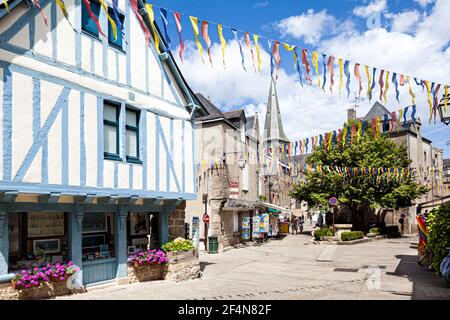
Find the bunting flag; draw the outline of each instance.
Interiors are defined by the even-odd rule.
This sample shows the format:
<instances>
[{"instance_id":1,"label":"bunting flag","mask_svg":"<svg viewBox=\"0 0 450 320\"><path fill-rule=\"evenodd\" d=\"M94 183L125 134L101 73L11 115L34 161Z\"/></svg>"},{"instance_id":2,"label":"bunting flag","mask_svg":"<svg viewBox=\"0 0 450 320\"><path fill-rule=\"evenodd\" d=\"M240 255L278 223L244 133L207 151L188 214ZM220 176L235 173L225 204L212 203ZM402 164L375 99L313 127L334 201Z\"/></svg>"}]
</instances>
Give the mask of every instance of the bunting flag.
<instances>
[{"instance_id":1,"label":"bunting flag","mask_svg":"<svg viewBox=\"0 0 450 320\"><path fill-rule=\"evenodd\" d=\"M422 90L422 94L424 90L424 85L423 80L420 80L420 82L418 82L417 78L414 77L414 78L416 85L421 86Z\"/></svg>"},{"instance_id":2,"label":"bunting flag","mask_svg":"<svg viewBox=\"0 0 450 320\"><path fill-rule=\"evenodd\" d=\"M305 144L306 154L308 154L308 146L309 140L307 137L305 140Z\"/></svg>"},{"instance_id":3,"label":"bunting flag","mask_svg":"<svg viewBox=\"0 0 450 320\"><path fill-rule=\"evenodd\" d=\"M226 41L223 35L223 29L221 24L218 24L218 33L221 46L222 51L223 63L224 69L225 67L225 57ZM258 47L257 50L258 52ZM255 42L256 44L256 41Z\"/></svg>"},{"instance_id":4,"label":"bunting flag","mask_svg":"<svg viewBox=\"0 0 450 320\"><path fill-rule=\"evenodd\" d=\"M369 98L369 102L371 99L371 78L369 70L369 66L367 65L365 65L365 69L367 81L367 97Z\"/></svg>"},{"instance_id":5,"label":"bunting flag","mask_svg":"<svg viewBox=\"0 0 450 320\"><path fill-rule=\"evenodd\" d=\"M383 94L384 82L383 83L384 70L381 70L380 72L379 81L380 93L379 100L382 101Z\"/></svg>"},{"instance_id":6,"label":"bunting flag","mask_svg":"<svg viewBox=\"0 0 450 320\"><path fill-rule=\"evenodd\" d=\"M319 89L321 87L321 83L319 75L318 64L318 53L315 51L313 51L312 56L312 63L315 70L316 76L318 81L318 85Z\"/></svg>"},{"instance_id":7,"label":"bunting flag","mask_svg":"<svg viewBox=\"0 0 450 320\"><path fill-rule=\"evenodd\" d=\"M357 134L357 143L359 144L361 139L361 135L362 127L363 123L362 122L358 122L358 126L356 136Z\"/></svg>"},{"instance_id":8,"label":"bunting flag","mask_svg":"<svg viewBox=\"0 0 450 320\"><path fill-rule=\"evenodd\" d=\"M389 87L389 73L391 72L387 71L386 72L385 89L383 95L384 102L386 105L387 101L387 97L386 97Z\"/></svg>"},{"instance_id":9,"label":"bunting flag","mask_svg":"<svg viewBox=\"0 0 450 320\"><path fill-rule=\"evenodd\" d=\"M353 124L351 126L351 143L353 146L353 142L356 134L356 126L357 125Z\"/></svg>"},{"instance_id":10,"label":"bunting flag","mask_svg":"<svg viewBox=\"0 0 450 320\"><path fill-rule=\"evenodd\" d=\"M397 132L399 132L401 127L401 119L403 116L403 109L399 109L398 112L399 116L398 117L397 124L398 128L397 126Z\"/></svg>"},{"instance_id":11,"label":"bunting flag","mask_svg":"<svg viewBox=\"0 0 450 320\"><path fill-rule=\"evenodd\" d=\"M245 32L244 34L245 42L247 46L250 50L252 59L252 62L255 72L257 72L255 61L255 58L253 50L251 43L250 37L248 32Z\"/></svg>"},{"instance_id":12,"label":"bunting flag","mask_svg":"<svg viewBox=\"0 0 450 320\"><path fill-rule=\"evenodd\" d=\"M199 36L198 21L197 17L191 16L189 16L190 21L193 29L196 45L198 49L203 65L205 62L203 56L203 47L199 40Z\"/></svg>"},{"instance_id":13,"label":"bunting flag","mask_svg":"<svg viewBox=\"0 0 450 320\"><path fill-rule=\"evenodd\" d=\"M364 120L362 126L361 133L362 137L364 137L365 129L367 125L367 120Z\"/></svg>"},{"instance_id":14,"label":"bunting flag","mask_svg":"<svg viewBox=\"0 0 450 320\"><path fill-rule=\"evenodd\" d=\"M349 65L350 63L347 59L344 64L344 72L346 76L346 84L347 94L347 98L349 98L350 92L350 86L349 88L350 82L350 78Z\"/></svg>"},{"instance_id":15,"label":"bunting flag","mask_svg":"<svg viewBox=\"0 0 450 320\"><path fill-rule=\"evenodd\" d=\"M330 90L333 94L334 76L334 57L330 55L327 63L330 76Z\"/></svg>"},{"instance_id":16,"label":"bunting flag","mask_svg":"<svg viewBox=\"0 0 450 320\"><path fill-rule=\"evenodd\" d=\"M362 95L361 94L362 88L362 80L361 75L359 69L360 64L359 63L355 63L354 70L354 74L356 78L358 81L359 87L358 96Z\"/></svg>"},{"instance_id":17,"label":"bunting flag","mask_svg":"<svg viewBox=\"0 0 450 320\"><path fill-rule=\"evenodd\" d=\"M255 46L257 57L258 72L261 73L261 60L260 51L259 47L258 42L259 35L253 34L253 38L254 40Z\"/></svg>"},{"instance_id":18,"label":"bunting flag","mask_svg":"<svg viewBox=\"0 0 450 320\"><path fill-rule=\"evenodd\" d=\"M449 95L448 85L445 86L444 97L444 112L448 111L447 110L447 106Z\"/></svg>"},{"instance_id":19,"label":"bunting flag","mask_svg":"<svg viewBox=\"0 0 450 320\"><path fill-rule=\"evenodd\" d=\"M279 41L275 41L273 46L273 50L272 52L274 59L276 63L276 79L278 79L279 65L280 67L281 62L281 58L279 52L279 47L280 43Z\"/></svg>"},{"instance_id":20,"label":"bunting flag","mask_svg":"<svg viewBox=\"0 0 450 320\"><path fill-rule=\"evenodd\" d=\"M322 54L323 64L323 79L322 90L325 91L326 77L326 54Z\"/></svg>"},{"instance_id":21,"label":"bunting flag","mask_svg":"<svg viewBox=\"0 0 450 320\"><path fill-rule=\"evenodd\" d=\"M372 133L375 138L377 135L377 127L376 118L372 118Z\"/></svg>"},{"instance_id":22,"label":"bunting flag","mask_svg":"<svg viewBox=\"0 0 450 320\"><path fill-rule=\"evenodd\" d=\"M406 120L407 122L406 118L409 107L405 107L404 109L403 116L404 122L403 120L403 125L406 125Z\"/></svg>"},{"instance_id":23,"label":"bunting flag","mask_svg":"<svg viewBox=\"0 0 450 320\"><path fill-rule=\"evenodd\" d=\"M180 58L181 62L183 62L183 58L182 57L184 49L184 44L182 38L181 32L182 28L181 21L181 14L178 12L174 12L174 16L178 33L179 37L180 46L179 53Z\"/></svg>"},{"instance_id":24,"label":"bunting flag","mask_svg":"<svg viewBox=\"0 0 450 320\"><path fill-rule=\"evenodd\" d=\"M388 131L392 132L393 128L394 130L395 124L397 121L396 116L396 112L394 111L392 112L391 113L391 121L390 130Z\"/></svg>"},{"instance_id":25,"label":"bunting flag","mask_svg":"<svg viewBox=\"0 0 450 320\"><path fill-rule=\"evenodd\" d=\"M168 13L166 9L162 8L160 8L160 15L162 22L164 30L166 43L167 43L167 47L170 51L171 41L171 40L168 33ZM122 29L122 26L119 27ZM113 0L116 1L118 0ZM117 19L116 20L117 22Z\"/></svg>"},{"instance_id":26,"label":"bunting flag","mask_svg":"<svg viewBox=\"0 0 450 320\"><path fill-rule=\"evenodd\" d=\"M235 41L237 42L239 47L241 58L241 64L244 70L247 71L245 67L245 61L243 52L241 43L238 36L238 32L237 30L232 28L231 30L234 36ZM209 50L208 48L208 52L209 54ZM210 58L211 60L211 57ZM211 63L212 65L212 62Z\"/></svg>"},{"instance_id":27,"label":"bunting flag","mask_svg":"<svg viewBox=\"0 0 450 320\"><path fill-rule=\"evenodd\" d=\"M106 16L109 21L113 32L114 38L116 41L117 39L117 26L115 22L110 16L108 11L108 4L104 1L106 0L99 0L101 6L105 12Z\"/></svg>"},{"instance_id":28,"label":"bunting flag","mask_svg":"<svg viewBox=\"0 0 450 320\"><path fill-rule=\"evenodd\" d=\"M60 8L63 15L68 22L71 27L75 32L77 30L75 29L70 21L69 17L65 4L63 0L56 0L56 2L59 7ZM6 0L3 0L3 4L4 3L7 10L9 13L9 9ZM117 3L117 0L113 0L116 1Z\"/></svg>"},{"instance_id":29,"label":"bunting flag","mask_svg":"<svg viewBox=\"0 0 450 320\"><path fill-rule=\"evenodd\" d=\"M101 34L105 37L106 37L101 28L99 22L97 18L93 13L91 9L89 0L83 0L83 2L87 10L89 15L96 25L99 32ZM137 0L130 0L130 1L133 7L133 1L137 7ZM46 17L44 20L46 21ZM46 24L47 26L47 21ZM36 3L35 1L34 3ZM136 10L137 12L137 9Z\"/></svg>"},{"instance_id":30,"label":"bunting flag","mask_svg":"<svg viewBox=\"0 0 450 320\"><path fill-rule=\"evenodd\" d=\"M442 84L438 84L435 89L433 94L434 102L433 111L434 109L434 121L436 124L436 113L438 108L439 98L439 92L441 85Z\"/></svg>"},{"instance_id":31,"label":"bunting flag","mask_svg":"<svg viewBox=\"0 0 450 320\"><path fill-rule=\"evenodd\" d=\"M339 95L341 95L342 89L344 84L343 79L343 61L340 57L338 61L339 63L340 80L339 89Z\"/></svg>"},{"instance_id":32,"label":"bunting flag","mask_svg":"<svg viewBox=\"0 0 450 320\"><path fill-rule=\"evenodd\" d=\"M311 69L310 65L308 61L307 54L307 49L303 49L302 52L302 62L305 66L305 75L307 82L308 80L310 85L312 82L312 80L309 74Z\"/></svg>"},{"instance_id":33,"label":"bunting flag","mask_svg":"<svg viewBox=\"0 0 450 320\"><path fill-rule=\"evenodd\" d=\"M9 7L7 1L8 0L2 0L3 3L8 13L10 13Z\"/></svg>"},{"instance_id":34,"label":"bunting flag","mask_svg":"<svg viewBox=\"0 0 450 320\"><path fill-rule=\"evenodd\" d=\"M319 146L322 147L323 141L323 137L321 133L319 136Z\"/></svg>"},{"instance_id":35,"label":"bunting flag","mask_svg":"<svg viewBox=\"0 0 450 320\"><path fill-rule=\"evenodd\" d=\"M408 84L409 92L410 95L412 100L412 104L415 105L415 94L413 92L410 80L410 78L408 75L406 78Z\"/></svg>"},{"instance_id":36,"label":"bunting flag","mask_svg":"<svg viewBox=\"0 0 450 320\"><path fill-rule=\"evenodd\" d=\"M274 63L274 58L272 50L271 40L267 40L268 47L268 51L270 55L270 74L273 79Z\"/></svg>"},{"instance_id":37,"label":"bunting flag","mask_svg":"<svg viewBox=\"0 0 450 320\"><path fill-rule=\"evenodd\" d=\"M297 55L296 47L293 45L289 45L285 43L283 43L284 48L288 51L290 52L291 51L293 52L294 60L294 69L298 74L300 83L303 88L303 83L301 70L299 62L298 53Z\"/></svg>"},{"instance_id":38,"label":"bunting flag","mask_svg":"<svg viewBox=\"0 0 450 320\"><path fill-rule=\"evenodd\" d=\"M208 32L208 27L209 25L207 21L203 20L201 24L201 34L204 41L207 47L207 50L211 67L213 67L213 65L211 53L211 41ZM242 55L242 50L240 46L241 52ZM244 69L245 71L245 66Z\"/></svg>"},{"instance_id":39,"label":"bunting flag","mask_svg":"<svg viewBox=\"0 0 450 320\"><path fill-rule=\"evenodd\" d=\"M388 116L388 114L384 114L383 125L383 132L384 134L386 130L385 130L389 123Z\"/></svg>"},{"instance_id":40,"label":"bunting flag","mask_svg":"<svg viewBox=\"0 0 450 320\"><path fill-rule=\"evenodd\" d=\"M372 84L370 88L371 88L371 92L370 94L369 101L371 100L372 96L372 92L374 89L376 85L375 81L376 77L376 72L377 68L374 67L372 71L373 71L372 78Z\"/></svg>"},{"instance_id":41,"label":"bunting flag","mask_svg":"<svg viewBox=\"0 0 450 320\"><path fill-rule=\"evenodd\" d=\"M435 93L435 84L436 83L432 82L430 90L431 92L433 104L432 102L432 106L433 105L432 109L432 113L434 113L434 109ZM431 114L430 116L432 119L433 114Z\"/></svg>"},{"instance_id":42,"label":"bunting flag","mask_svg":"<svg viewBox=\"0 0 450 320\"><path fill-rule=\"evenodd\" d=\"M380 118L378 115L376 118L376 128L377 136L379 135L380 129L379 131L380 125Z\"/></svg>"},{"instance_id":43,"label":"bunting flag","mask_svg":"<svg viewBox=\"0 0 450 320\"><path fill-rule=\"evenodd\" d=\"M342 133L342 147L345 147L346 142L347 138L347 130L348 132L347 126L344 126Z\"/></svg>"},{"instance_id":44,"label":"bunting flag","mask_svg":"<svg viewBox=\"0 0 450 320\"><path fill-rule=\"evenodd\" d=\"M404 75L402 74L400 74L400 86L404 86Z\"/></svg>"},{"instance_id":45,"label":"bunting flag","mask_svg":"<svg viewBox=\"0 0 450 320\"><path fill-rule=\"evenodd\" d=\"M338 129L337 140L337 144L340 145L341 145L342 129Z\"/></svg>"},{"instance_id":46,"label":"bunting flag","mask_svg":"<svg viewBox=\"0 0 450 320\"><path fill-rule=\"evenodd\" d=\"M411 118L413 119L413 123L416 124L416 116L415 118L416 110L416 105L412 105L412 111Z\"/></svg>"},{"instance_id":47,"label":"bunting flag","mask_svg":"<svg viewBox=\"0 0 450 320\"><path fill-rule=\"evenodd\" d=\"M423 80L423 82L426 88L428 97L429 111L430 114L429 118L429 122L431 123L432 117L433 105L431 95L431 91L429 82L427 80Z\"/></svg>"},{"instance_id":48,"label":"bunting flag","mask_svg":"<svg viewBox=\"0 0 450 320\"><path fill-rule=\"evenodd\" d=\"M328 143L327 141L328 145L327 143L328 151L331 147L332 143L332 135L330 131L328 138Z\"/></svg>"},{"instance_id":49,"label":"bunting flag","mask_svg":"<svg viewBox=\"0 0 450 320\"><path fill-rule=\"evenodd\" d=\"M398 86L397 75L394 71L392 78L392 82L393 82L395 86L396 95L396 99L399 103L399 91Z\"/></svg>"},{"instance_id":50,"label":"bunting flag","mask_svg":"<svg viewBox=\"0 0 450 320\"><path fill-rule=\"evenodd\" d=\"M161 52L159 46L160 41L159 36L156 30L155 23L153 8L151 4L145 3L145 5L150 22L151 27L154 35L155 47L155 48L159 55Z\"/></svg>"},{"instance_id":51,"label":"bunting flag","mask_svg":"<svg viewBox=\"0 0 450 320\"><path fill-rule=\"evenodd\" d=\"M45 25L48 27L48 20L47 16L46 16L41 8L40 3L39 5L39 0L32 0L32 1L37 7L40 12L40 13L44 20ZM86 1L87 1L89 5L88 8L89 15L93 14L92 13L91 8L90 10L90 5L89 0L85 0L84 0L86 4ZM98 20L97 21L97 27L99 27ZM102 33L104 35L100 30L99 28L100 33ZM9 13L9 10L8 11ZM91 17L92 19L92 16ZM95 20L94 21L95 23Z\"/></svg>"}]
</instances>

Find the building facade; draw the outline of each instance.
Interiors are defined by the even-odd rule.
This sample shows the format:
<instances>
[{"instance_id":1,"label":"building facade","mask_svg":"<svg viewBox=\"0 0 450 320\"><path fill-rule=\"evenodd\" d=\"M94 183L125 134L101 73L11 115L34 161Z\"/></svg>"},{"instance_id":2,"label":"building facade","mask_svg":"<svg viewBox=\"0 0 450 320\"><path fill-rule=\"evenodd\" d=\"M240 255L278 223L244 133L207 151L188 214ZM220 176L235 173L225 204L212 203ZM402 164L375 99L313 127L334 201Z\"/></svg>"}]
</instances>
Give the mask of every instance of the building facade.
<instances>
[{"instance_id":1,"label":"building facade","mask_svg":"<svg viewBox=\"0 0 450 320\"><path fill-rule=\"evenodd\" d=\"M207 112L206 116L197 117L195 121L195 139L198 146L196 150L197 166L196 180L198 196L196 200L188 201L186 207L186 222L190 227L192 238L192 218L197 217L200 221L200 249L208 249L208 237L213 236L218 238L219 251L235 245L242 241L241 234L241 223L243 217L253 215L259 198L259 162L258 158L259 138L259 132L257 114L253 117L246 117L244 110L236 110L228 112L222 112L201 94L196 94L198 101ZM209 224L203 223L203 217L206 213L210 218Z\"/></svg>"},{"instance_id":2,"label":"building facade","mask_svg":"<svg viewBox=\"0 0 450 320\"><path fill-rule=\"evenodd\" d=\"M366 217L366 224L375 223L377 219L382 219L387 225L397 225L401 228L403 233L416 233L417 230L415 217L417 209L423 203L436 200L449 195L448 190L444 187L443 174L443 150L432 146L432 141L422 136L420 118L415 123L411 120L401 121L400 128L397 122L391 130L384 130L390 139L394 140L396 143L405 145L407 151L408 157L411 161L410 167L417 169L418 173L416 181L425 186L430 190L420 198L414 200L412 207L402 208L396 210L389 208L383 208L377 211L376 215L371 214ZM375 117L379 117L383 120L385 114L390 122L391 114L380 102L376 101L365 117L358 119L370 121ZM348 109L348 119L356 119L356 111L353 109ZM404 218L403 226L399 222L400 216Z\"/></svg>"},{"instance_id":3,"label":"building facade","mask_svg":"<svg viewBox=\"0 0 450 320\"><path fill-rule=\"evenodd\" d=\"M135 1L119 1L119 17L124 28L115 37L105 12L96 1L90 1L92 13L98 18L103 34L97 28L82 0L65 0L69 19L65 19L56 1L40 0L40 7L49 20L46 26L37 7L29 1L9 1L10 14L0 7L0 102L0 113L2 120L0 160L0 280L8 281L16 270L50 262L71 260L80 267L83 285L127 276L127 254L137 248L146 248L150 238L152 248L169 240L169 225L171 213L179 216L185 201L196 198L195 179L194 129L191 117L197 107L191 92L166 48L164 41L160 42L160 54L155 50L153 32L148 46L142 27L151 31L146 11ZM140 13L134 10L132 4L139 5ZM112 3L108 1L110 11Z\"/></svg>"}]
</instances>

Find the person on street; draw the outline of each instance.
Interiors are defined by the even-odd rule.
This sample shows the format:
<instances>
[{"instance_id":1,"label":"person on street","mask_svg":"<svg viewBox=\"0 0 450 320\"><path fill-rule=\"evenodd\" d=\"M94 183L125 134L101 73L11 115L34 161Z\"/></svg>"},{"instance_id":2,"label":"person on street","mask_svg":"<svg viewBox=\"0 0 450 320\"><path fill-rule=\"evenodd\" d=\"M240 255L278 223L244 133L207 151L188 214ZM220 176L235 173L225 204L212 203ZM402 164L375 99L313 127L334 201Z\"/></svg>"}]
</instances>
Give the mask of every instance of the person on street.
<instances>
[{"instance_id":1,"label":"person on street","mask_svg":"<svg viewBox=\"0 0 450 320\"><path fill-rule=\"evenodd\" d=\"M299 233L302 233L303 232L304 216L302 215L299 220L298 226L299 230Z\"/></svg>"}]
</instances>

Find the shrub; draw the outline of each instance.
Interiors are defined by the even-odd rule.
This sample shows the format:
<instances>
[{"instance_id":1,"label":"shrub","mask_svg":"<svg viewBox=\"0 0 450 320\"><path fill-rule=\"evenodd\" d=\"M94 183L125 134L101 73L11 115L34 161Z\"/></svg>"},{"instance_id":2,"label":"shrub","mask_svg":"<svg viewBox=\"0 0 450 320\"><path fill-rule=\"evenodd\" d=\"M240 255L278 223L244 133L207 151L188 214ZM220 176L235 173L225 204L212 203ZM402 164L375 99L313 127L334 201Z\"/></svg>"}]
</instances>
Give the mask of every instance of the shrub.
<instances>
[{"instance_id":1,"label":"shrub","mask_svg":"<svg viewBox=\"0 0 450 320\"><path fill-rule=\"evenodd\" d=\"M447 254L446 248L450 246L450 203L447 203L439 208L434 210L429 213L426 219L426 227L428 235L427 243L426 247L431 251L431 265L434 270L440 270L440 264Z\"/></svg>"},{"instance_id":2,"label":"shrub","mask_svg":"<svg viewBox=\"0 0 450 320\"><path fill-rule=\"evenodd\" d=\"M387 234L385 235L389 238L397 238L401 237L401 234L399 230L398 226L387 226L382 229L382 234Z\"/></svg>"},{"instance_id":3,"label":"shrub","mask_svg":"<svg viewBox=\"0 0 450 320\"><path fill-rule=\"evenodd\" d=\"M332 227L323 227L319 229L314 231L314 236L315 240L319 241L321 236L332 236L334 235Z\"/></svg>"},{"instance_id":4,"label":"shrub","mask_svg":"<svg viewBox=\"0 0 450 320\"><path fill-rule=\"evenodd\" d=\"M364 236L363 232L361 231L351 231L349 232L343 232L341 235L341 240L344 241L349 241L358 239L362 239Z\"/></svg>"},{"instance_id":5,"label":"shrub","mask_svg":"<svg viewBox=\"0 0 450 320\"><path fill-rule=\"evenodd\" d=\"M369 233L373 233L377 235L383 234L382 233L382 229L377 227L373 227L375 228L371 228L369 231Z\"/></svg>"},{"instance_id":6,"label":"shrub","mask_svg":"<svg viewBox=\"0 0 450 320\"><path fill-rule=\"evenodd\" d=\"M175 239L175 240L168 242L163 245L162 244L162 248L165 252L182 251L188 251L194 249L193 245L192 240L180 238Z\"/></svg>"}]
</instances>

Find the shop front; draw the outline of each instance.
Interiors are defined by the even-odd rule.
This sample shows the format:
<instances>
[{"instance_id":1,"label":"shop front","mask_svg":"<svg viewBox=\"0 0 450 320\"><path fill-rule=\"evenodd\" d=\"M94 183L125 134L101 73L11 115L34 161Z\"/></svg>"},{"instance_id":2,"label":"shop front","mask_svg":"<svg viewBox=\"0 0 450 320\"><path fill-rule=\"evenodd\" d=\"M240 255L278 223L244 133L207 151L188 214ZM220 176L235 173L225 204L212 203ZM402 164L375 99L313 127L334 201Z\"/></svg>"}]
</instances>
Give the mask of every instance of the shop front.
<instances>
[{"instance_id":1,"label":"shop front","mask_svg":"<svg viewBox=\"0 0 450 320\"><path fill-rule=\"evenodd\" d=\"M12 278L16 272L52 264L71 261L80 267L81 271L78 276L78 282L84 285L122 278L127 276L127 257L136 251L151 248L156 248L168 241L168 214L176 209L177 200L166 200L164 204L137 204L123 203L119 204L57 203L38 203L22 202L0 203L0 255L1 281L5 282Z\"/></svg>"}]
</instances>

